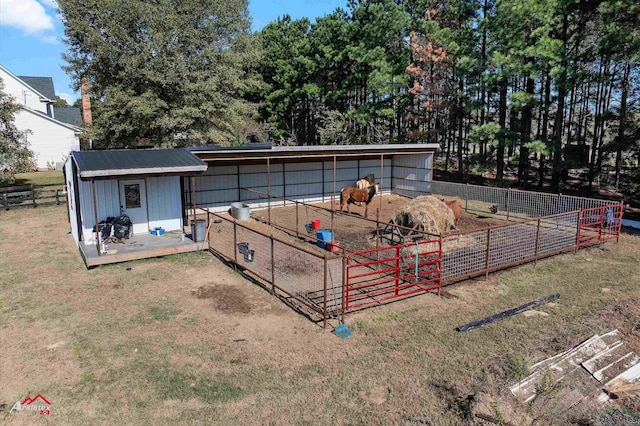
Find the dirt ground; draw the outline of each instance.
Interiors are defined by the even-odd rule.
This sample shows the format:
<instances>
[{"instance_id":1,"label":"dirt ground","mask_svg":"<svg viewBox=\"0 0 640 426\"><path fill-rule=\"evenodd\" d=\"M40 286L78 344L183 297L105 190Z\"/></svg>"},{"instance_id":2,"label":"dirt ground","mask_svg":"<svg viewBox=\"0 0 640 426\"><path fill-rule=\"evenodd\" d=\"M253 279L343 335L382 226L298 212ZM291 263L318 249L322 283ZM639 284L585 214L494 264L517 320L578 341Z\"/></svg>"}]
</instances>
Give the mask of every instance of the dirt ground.
<instances>
[{"instance_id":1,"label":"dirt ground","mask_svg":"<svg viewBox=\"0 0 640 426\"><path fill-rule=\"evenodd\" d=\"M347 323L354 334L345 341L294 312L263 288L249 282L206 252L86 269L69 235L65 206L0 212L0 384L0 418L7 424L249 424L315 424L484 425L480 413L514 424L592 424L608 409L620 407L640 414L638 399L620 400L604 406L587 400L577 406L564 407L563 388L542 389L534 404L520 404L506 388L525 375L530 364L576 344L593 335L619 328L630 347L640 354L640 273L640 235L624 234L619 242L554 258L490 276L488 280L472 280L446 287L450 299L428 294L347 316ZM549 315L518 316L463 334L454 331L456 326L556 292L562 294L558 303L537 308ZM16 401L39 394L51 402L51 415L34 412L9 412Z\"/></svg>"},{"instance_id":2,"label":"dirt ground","mask_svg":"<svg viewBox=\"0 0 640 426\"><path fill-rule=\"evenodd\" d=\"M320 220L320 229L333 229L334 240L338 241L341 247L351 251L356 251L376 248L376 219L383 227L394 215L395 211L411 200L400 195L390 194L376 196L369 206L368 217L371 221L364 220L364 206L351 205L351 213L348 213L346 208L340 213L339 199L334 206L336 213L332 220L330 211L332 207L331 201L304 206L289 205L285 206L271 207L271 222L291 231L289 235L297 230L299 235L315 237L315 232L308 232L305 226L313 220ZM481 214L464 211L456 230L452 230L444 235L456 232L465 232L496 225L510 223L503 218L489 212ZM266 233L274 232L270 226L252 221L245 221L248 226ZM252 212L252 218L268 222L269 216L267 209L261 209ZM313 249L315 243L310 239L303 247ZM390 243L383 238L379 243L380 247ZM300 244L293 239L292 244ZM455 198L445 198L451 200ZM322 254L322 250L317 253Z\"/></svg>"}]
</instances>

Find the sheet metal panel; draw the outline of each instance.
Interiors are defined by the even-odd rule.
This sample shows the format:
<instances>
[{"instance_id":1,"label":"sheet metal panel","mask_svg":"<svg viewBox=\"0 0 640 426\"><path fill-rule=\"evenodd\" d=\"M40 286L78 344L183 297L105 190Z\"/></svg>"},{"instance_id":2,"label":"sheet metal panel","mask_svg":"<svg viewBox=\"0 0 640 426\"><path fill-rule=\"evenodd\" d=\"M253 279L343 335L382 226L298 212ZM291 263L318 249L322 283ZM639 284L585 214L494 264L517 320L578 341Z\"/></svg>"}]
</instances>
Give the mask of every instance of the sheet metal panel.
<instances>
[{"instance_id":1,"label":"sheet metal panel","mask_svg":"<svg viewBox=\"0 0 640 426\"><path fill-rule=\"evenodd\" d=\"M80 240L80 236L78 232L77 214L78 202L75 198L75 193L73 169L73 160L69 157L65 163L65 175L67 188L68 200L67 206L69 215L71 231L74 238L74 241L77 245Z\"/></svg>"},{"instance_id":2,"label":"sheet metal panel","mask_svg":"<svg viewBox=\"0 0 640 426\"><path fill-rule=\"evenodd\" d=\"M422 195L429 195L431 190L433 155L429 153L430 154L403 155L393 155L392 180L392 188L394 193L413 198Z\"/></svg>"},{"instance_id":3,"label":"sheet metal panel","mask_svg":"<svg viewBox=\"0 0 640 426\"><path fill-rule=\"evenodd\" d=\"M120 202L118 180L101 180L95 182L98 213L98 221L104 220L108 217L117 217L120 213ZM90 181L78 181L79 188L83 236L85 241L95 240L95 236L92 232L95 225L95 218L93 206L92 190Z\"/></svg>"},{"instance_id":4,"label":"sheet metal panel","mask_svg":"<svg viewBox=\"0 0 640 426\"><path fill-rule=\"evenodd\" d=\"M149 228L161 227L168 231L180 230L182 226L182 213L180 193L180 178L176 176L172 177L154 177L146 179L146 191L148 207L148 214Z\"/></svg>"}]
</instances>

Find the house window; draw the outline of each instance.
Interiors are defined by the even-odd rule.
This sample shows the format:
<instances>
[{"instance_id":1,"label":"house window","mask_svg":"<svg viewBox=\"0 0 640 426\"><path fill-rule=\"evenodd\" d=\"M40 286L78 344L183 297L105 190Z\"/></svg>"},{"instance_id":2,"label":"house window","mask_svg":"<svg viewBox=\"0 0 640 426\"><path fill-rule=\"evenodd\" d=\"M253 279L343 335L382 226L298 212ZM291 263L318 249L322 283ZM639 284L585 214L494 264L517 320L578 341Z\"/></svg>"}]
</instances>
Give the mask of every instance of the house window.
<instances>
[{"instance_id":1,"label":"house window","mask_svg":"<svg viewBox=\"0 0 640 426\"><path fill-rule=\"evenodd\" d=\"M140 189L140 184L130 184L128 185L124 185L125 195L125 200L126 208L141 208Z\"/></svg>"}]
</instances>

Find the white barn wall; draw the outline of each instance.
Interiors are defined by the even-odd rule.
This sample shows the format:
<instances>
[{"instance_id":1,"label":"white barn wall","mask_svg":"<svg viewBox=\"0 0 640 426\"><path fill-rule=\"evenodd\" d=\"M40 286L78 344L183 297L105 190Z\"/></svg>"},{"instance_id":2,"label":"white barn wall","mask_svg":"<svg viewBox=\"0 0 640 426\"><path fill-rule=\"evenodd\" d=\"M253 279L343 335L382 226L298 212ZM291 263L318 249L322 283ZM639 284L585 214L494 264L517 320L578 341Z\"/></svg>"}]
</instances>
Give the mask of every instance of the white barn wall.
<instances>
[{"instance_id":1,"label":"white barn wall","mask_svg":"<svg viewBox=\"0 0 640 426\"><path fill-rule=\"evenodd\" d=\"M146 188L149 228L161 227L168 231L180 230L182 226L182 208L180 194L180 178L176 176L174 177L151 177L146 179Z\"/></svg>"},{"instance_id":2,"label":"white barn wall","mask_svg":"<svg viewBox=\"0 0 640 426\"><path fill-rule=\"evenodd\" d=\"M69 216L71 231L76 244L77 246L80 240L80 235L78 235L77 210L78 209L77 200L75 200L75 188L74 183L75 177L73 171L73 161L70 157L65 164L65 176L67 188L67 193L68 201L67 205Z\"/></svg>"},{"instance_id":3,"label":"white barn wall","mask_svg":"<svg viewBox=\"0 0 640 426\"><path fill-rule=\"evenodd\" d=\"M120 206L118 180L101 180L95 182L98 213L98 221L104 220L108 217L116 217L120 215ZM80 201L81 206L82 230L85 242L95 240L95 234L92 232L95 225L95 218L93 206L93 199L91 186L91 182L87 181L78 181Z\"/></svg>"},{"instance_id":4,"label":"white barn wall","mask_svg":"<svg viewBox=\"0 0 640 426\"><path fill-rule=\"evenodd\" d=\"M38 168L47 168L47 162L53 163L65 161L70 151L76 151L80 149L79 138L72 129L56 123L48 118L42 116L37 113L25 110L19 110L15 115L15 124L18 129L28 129L32 132L27 135L29 147L34 153L36 157L36 163Z\"/></svg>"},{"instance_id":5,"label":"white barn wall","mask_svg":"<svg viewBox=\"0 0 640 426\"><path fill-rule=\"evenodd\" d=\"M431 194L432 169L433 165L433 154L427 153L428 154L408 155L393 155L393 170L392 189L394 193L413 198L422 195L427 195Z\"/></svg>"}]
</instances>

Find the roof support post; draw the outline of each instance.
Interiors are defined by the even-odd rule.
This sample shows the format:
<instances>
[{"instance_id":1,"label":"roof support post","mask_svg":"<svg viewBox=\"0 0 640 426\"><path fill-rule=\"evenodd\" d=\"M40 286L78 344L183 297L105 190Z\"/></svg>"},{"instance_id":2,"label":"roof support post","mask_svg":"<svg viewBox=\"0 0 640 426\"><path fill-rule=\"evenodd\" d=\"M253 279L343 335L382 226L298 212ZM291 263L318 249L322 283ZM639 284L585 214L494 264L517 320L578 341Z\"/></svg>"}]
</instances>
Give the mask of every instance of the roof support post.
<instances>
[{"instance_id":1,"label":"roof support post","mask_svg":"<svg viewBox=\"0 0 640 426\"><path fill-rule=\"evenodd\" d=\"M270 164L270 158L267 158L267 185L268 207L268 222L271 226L271 189L270 185L271 181Z\"/></svg>"},{"instance_id":2,"label":"roof support post","mask_svg":"<svg viewBox=\"0 0 640 426\"><path fill-rule=\"evenodd\" d=\"M380 189L379 198L379 210L382 210L382 194L383 188L384 168L384 154L381 154L380 159L380 176L379 191Z\"/></svg>"},{"instance_id":3,"label":"roof support post","mask_svg":"<svg viewBox=\"0 0 640 426\"><path fill-rule=\"evenodd\" d=\"M97 201L95 184L95 180L91 179L91 185L93 204L94 215L96 235L96 244L98 256L101 256L100 229L99 231L98 221L99 222L98 218Z\"/></svg>"},{"instance_id":4,"label":"roof support post","mask_svg":"<svg viewBox=\"0 0 640 426\"><path fill-rule=\"evenodd\" d=\"M193 211L192 220L193 231L192 233L193 241L196 242L198 241L197 234L197 224L196 219L197 221L196 212L196 190L195 177L193 174L191 177L191 206Z\"/></svg>"},{"instance_id":5,"label":"roof support post","mask_svg":"<svg viewBox=\"0 0 640 426\"><path fill-rule=\"evenodd\" d=\"M335 205L336 183L336 155L334 155L333 158L333 191L332 196L331 229L331 235L333 239L334 218L335 214Z\"/></svg>"}]
</instances>

